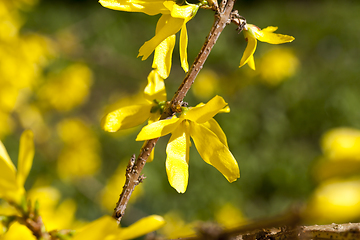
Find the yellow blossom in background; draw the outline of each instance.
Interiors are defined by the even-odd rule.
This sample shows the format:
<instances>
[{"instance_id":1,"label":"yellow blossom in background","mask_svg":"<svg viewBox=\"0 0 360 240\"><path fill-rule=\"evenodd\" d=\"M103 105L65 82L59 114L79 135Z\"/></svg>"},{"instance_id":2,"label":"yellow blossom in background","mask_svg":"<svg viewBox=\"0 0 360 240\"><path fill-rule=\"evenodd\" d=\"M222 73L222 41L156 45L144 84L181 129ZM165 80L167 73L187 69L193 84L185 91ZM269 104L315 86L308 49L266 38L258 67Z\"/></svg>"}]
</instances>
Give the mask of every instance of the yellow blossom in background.
<instances>
[{"instance_id":1,"label":"yellow blossom in background","mask_svg":"<svg viewBox=\"0 0 360 240\"><path fill-rule=\"evenodd\" d=\"M108 180L104 188L101 193L101 199L100 199L102 207L106 209L107 211L112 212L114 209L115 204L118 200L119 198L119 194L122 190L123 187L126 180L125 173L127 165L127 162L123 163L125 164L120 164L116 170L113 174ZM143 194L143 190L142 185L144 184L139 184L134 190L129 201L131 202L129 203L136 201L137 198Z\"/></svg>"},{"instance_id":2,"label":"yellow blossom in background","mask_svg":"<svg viewBox=\"0 0 360 240\"><path fill-rule=\"evenodd\" d=\"M123 0L100 0L99 2L105 7L116 10L134 12L141 12L150 15L162 14L161 18L158 21L155 36L144 44L139 50L139 56L142 56L142 60L146 60L154 50L155 52L154 57L153 68L158 70L162 78L166 79L170 73L172 52L175 44L175 34L181 30L179 44L181 65L185 72L188 72L187 50L188 38L186 26L186 23L194 17L199 9L198 5L185 3L187 5L180 6L175 3L175 1L167 0L154 1L148 0L141 1L137 0L133 1Z\"/></svg>"},{"instance_id":3,"label":"yellow blossom in background","mask_svg":"<svg viewBox=\"0 0 360 240\"><path fill-rule=\"evenodd\" d=\"M257 40L268 43L273 44L280 44L294 41L294 37L280 34L272 33L277 30L277 27L270 26L261 30L260 28L252 24L246 24L244 28L244 35L247 42L247 46L243 55L240 62L240 67L245 66L243 65L248 64L251 69L255 70L255 64L253 55L257 46Z\"/></svg>"},{"instance_id":4,"label":"yellow blossom in background","mask_svg":"<svg viewBox=\"0 0 360 240\"><path fill-rule=\"evenodd\" d=\"M321 144L322 150L324 155L317 161L313 168L313 174L316 180L321 181L333 177L339 177L343 176L345 177L353 175L358 175L360 172L360 130L351 128L342 127L329 130L329 131L324 134L321 140Z\"/></svg>"},{"instance_id":5,"label":"yellow blossom in background","mask_svg":"<svg viewBox=\"0 0 360 240\"><path fill-rule=\"evenodd\" d=\"M50 126L48 126L44 119L44 117L41 110L37 104L25 104L25 103L16 108L16 112L18 115L21 125L25 128L32 129L36 134L35 138L35 142L40 143L46 143L49 139L51 135L51 131Z\"/></svg>"},{"instance_id":6,"label":"yellow blossom in background","mask_svg":"<svg viewBox=\"0 0 360 240\"><path fill-rule=\"evenodd\" d=\"M360 218L360 180L357 176L356 178L346 180L334 179L322 182L314 192L308 203L305 213L305 217L312 223L321 224L329 224L334 222L339 223L351 222Z\"/></svg>"},{"instance_id":7,"label":"yellow blossom in background","mask_svg":"<svg viewBox=\"0 0 360 240\"><path fill-rule=\"evenodd\" d=\"M246 223L247 221L242 212L237 208L231 204L229 203L228 203L222 206L221 206L219 210L215 213L215 218L216 222L220 224L222 226L227 229L237 227Z\"/></svg>"},{"instance_id":8,"label":"yellow blossom in background","mask_svg":"<svg viewBox=\"0 0 360 240\"><path fill-rule=\"evenodd\" d=\"M57 161L57 169L59 176L65 179L75 179L94 175L100 168L101 164L101 160L99 155L100 149L100 144L96 136L90 128L80 119L75 118L73 119L66 119L60 122L57 126L57 131L64 144L64 146Z\"/></svg>"},{"instance_id":9,"label":"yellow blossom in background","mask_svg":"<svg viewBox=\"0 0 360 240\"><path fill-rule=\"evenodd\" d=\"M215 71L204 69L198 75L195 82L194 83L191 88L193 93L197 98L202 99L208 99L216 93L219 86L219 77Z\"/></svg>"},{"instance_id":10,"label":"yellow blossom in background","mask_svg":"<svg viewBox=\"0 0 360 240\"><path fill-rule=\"evenodd\" d=\"M38 34L33 33L29 34L20 34L20 28L24 22L20 14L20 10L30 7L38 1L31 0L18 0L16 1L0 1L0 92L0 125L2 126L0 130L0 138L11 133L15 126L11 113L19 106L20 106L30 98L34 87L38 84L38 80L42 73L42 69L49 64L49 60L53 58L54 54L54 44L47 38Z\"/></svg>"},{"instance_id":11,"label":"yellow blossom in background","mask_svg":"<svg viewBox=\"0 0 360 240\"><path fill-rule=\"evenodd\" d=\"M272 86L275 86L281 83L281 82L294 75L298 69L299 65L299 60L296 56L291 49L285 48L274 48L269 51L265 53L262 57L259 62L259 68L258 68L262 82Z\"/></svg>"},{"instance_id":12,"label":"yellow blossom in background","mask_svg":"<svg viewBox=\"0 0 360 240\"><path fill-rule=\"evenodd\" d=\"M13 130L14 126L14 121L13 123L11 116L10 118L9 114L5 113L1 111L0 112L0 126L3 126L0 129L0 138L1 138L6 135L10 134Z\"/></svg>"},{"instance_id":13,"label":"yellow blossom in background","mask_svg":"<svg viewBox=\"0 0 360 240\"><path fill-rule=\"evenodd\" d=\"M104 216L88 224L78 231L72 239L75 240L97 240L101 239L112 240L118 240L133 239L141 236L156 230L160 228L165 224L164 219L160 216L156 215L152 215L141 219L130 226L125 228L119 228L117 223L115 219L109 216Z\"/></svg>"},{"instance_id":14,"label":"yellow blossom in background","mask_svg":"<svg viewBox=\"0 0 360 240\"><path fill-rule=\"evenodd\" d=\"M12 222L8 230L2 235L0 235L0 240L35 240L37 239L33 234L25 225L19 223L19 222L13 221L15 222Z\"/></svg>"},{"instance_id":15,"label":"yellow blossom in background","mask_svg":"<svg viewBox=\"0 0 360 240\"><path fill-rule=\"evenodd\" d=\"M322 137L321 144L322 149L324 154L329 160L336 161L340 161L345 159L360 160L360 130L351 128L347 128L343 127L344 128L336 128L329 131Z\"/></svg>"},{"instance_id":16,"label":"yellow blossom in background","mask_svg":"<svg viewBox=\"0 0 360 240\"><path fill-rule=\"evenodd\" d=\"M164 215L164 218L166 223L163 228L157 231L167 239L175 239L194 236L196 235L196 231L195 230L197 225L199 225L195 222L189 223L187 223L183 220L178 212L171 212Z\"/></svg>"},{"instance_id":17,"label":"yellow blossom in background","mask_svg":"<svg viewBox=\"0 0 360 240\"><path fill-rule=\"evenodd\" d=\"M141 130L136 139L138 141L142 141L161 137L170 133L172 134L166 149L167 156L166 163L166 169L170 185L176 189L180 193L185 193L188 182L188 165L189 159L190 137L192 138L200 155L205 162L213 166L223 174L226 179L230 182L236 181L240 176L238 165L235 159L229 150L227 144L226 136L216 121L212 117L225 108L227 104L222 97L216 96L207 103L194 107L182 113L179 118L175 116L170 119L161 120L147 125Z\"/></svg>"},{"instance_id":18,"label":"yellow blossom in background","mask_svg":"<svg viewBox=\"0 0 360 240\"><path fill-rule=\"evenodd\" d=\"M0 198L6 199L6 200L11 202L20 203L21 199L25 193L24 184L31 168L35 151L34 149L33 134L30 130L27 130L22 133L20 140L20 143L18 161L18 169L16 169L7 152L2 142L0 140Z\"/></svg>"},{"instance_id":19,"label":"yellow blossom in background","mask_svg":"<svg viewBox=\"0 0 360 240\"><path fill-rule=\"evenodd\" d=\"M59 205L61 195L59 191L52 187L38 187L40 188L35 188L28 191L28 198L34 203L36 200L39 204L39 214L42 218L42 219L47 231L50 231L58 229L70 229L75 219L76 205L75 201L71 199L64 199Z\"/></svg>"},{"instance_id":20,"label":"yellow blossom in background","mask_svg":"<svg viewBox=\"0 0 360 240\"><path fill-rule=\"evenodd\" d=\"M48 78L47 82L41 88L38 93L39 100L43 103L48 105L53 108L60 111L68 111L82 104L86 101L89 94L92 83L92 72L85 64L77 63L69 66L58 74L54 74Z\"/></svg>"}]
</instances>

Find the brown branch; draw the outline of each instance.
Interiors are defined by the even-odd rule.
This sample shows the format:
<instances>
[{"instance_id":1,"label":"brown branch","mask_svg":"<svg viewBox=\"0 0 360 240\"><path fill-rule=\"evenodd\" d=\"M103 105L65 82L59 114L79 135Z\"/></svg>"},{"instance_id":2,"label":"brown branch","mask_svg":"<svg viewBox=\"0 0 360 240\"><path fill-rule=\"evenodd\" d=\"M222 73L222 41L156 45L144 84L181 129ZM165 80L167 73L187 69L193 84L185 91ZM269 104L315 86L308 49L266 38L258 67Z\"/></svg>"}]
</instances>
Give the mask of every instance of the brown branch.
<instances>
[{"instance_id":1,"label":"brown branch","mask_svg":"<svg viewBox=\"0 0 360 240\"><path fill-rule=\"evenodd\" d=\"M211 224L204 224L198 228L198 236L179 239L186 240L228 240L232 239L255 240L264 240L266 239L279 240L287 239L308 240L316 239L320 240L341 239L351 240L360 239L360 223L335 224L325 225L299 226L303 219L303 214L299 208L293 208L286 214L267 219L255 221L245 225L231 229L223 229L217 225Z\"/></svg>"},{"instance_id":2,"label":"brown branch","mask_svg":"<svg viewBox=\"0 0 360 240\"><path fill-rule=\"evenodd\" d=\"M198 228L199 236L184 238L180 239L187 240L224 240L235 239L235 237L242 236L245 240L244 236L255 236L256 238L246 238L247 239L255 239L269 229L279 228L282 227L281 230L295 229L300 222L301 218L300 212L296 209L292 209L287 213L283 215L267 219L255 221L245 225L230 229L223 229L212 225L206 226L208 225L201 226ZM263 239L269 239L267 238L260 238ZM288 226L285 228L282 226Z\"/></svg>"},{"instance_id":3,"label":"brown branch","mask_svg":"<svg viewBox=\"0 0 360 240\"><path fill-rule=\"evenodd\" d=\"M160 119L165 119L173 115L182 104L184 98L194 81L197 75L202 68L209 54L216 42L219 36L225 27L229 22L231 12L233 8L235 0L224 1L223 1L221 6L223 7L220 12L216 13L214 23L206 40L203 46L182 83L172 99L165 109ZM143 179L140 174L148 158L158 139L159 138L148 140L141 149L138 157L135 162L135 154L130 160L126 174L126 181L119 199L113 213L113 217L120 223L121 219L124 214L128 201L136 185L138 185Z\"/></svg>"}]
</instances>

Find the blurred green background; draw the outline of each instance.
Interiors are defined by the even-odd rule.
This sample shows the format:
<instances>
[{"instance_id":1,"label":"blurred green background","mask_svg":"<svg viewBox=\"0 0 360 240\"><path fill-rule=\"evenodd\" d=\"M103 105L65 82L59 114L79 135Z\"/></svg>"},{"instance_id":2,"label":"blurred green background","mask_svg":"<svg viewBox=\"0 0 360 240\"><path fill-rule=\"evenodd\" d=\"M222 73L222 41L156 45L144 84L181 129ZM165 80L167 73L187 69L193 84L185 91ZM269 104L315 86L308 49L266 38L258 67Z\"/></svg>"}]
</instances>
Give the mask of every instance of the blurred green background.
<instances>
[{"instance_id":1,"label":"blurred green background","mask_svg":"<svg viewBox=\"0 0 360 240\"><path fill-rule=\"evenodd\" d=\"M356 29L360 19L360 3L355 1L236 1L236 8L247 21L260 27L279 26L277 32L294 36L295 42L281 45L273 45L259 42L255 55L256 71L252 71L247 65L239 69L239 63L246 44L242 33L237 34L235 25L229 25L223 32L205 64L194 91L190 91L185 100L193 106L200 102L207 102L216 94L221 95L229 104L231 112L227 114L219 114L215 117L228 137L229 147L238 162L242 177L231 184L214 168L208 165L201 159L194 146L190 150L190 173L188 190L183 194L178 194L168 183L165 170L165 148L169 137L160 138L155 150L155 160L145 166L144 173L147 178L141 186L142 192L129 207L122 223L126 226L144 216L155 214L163 215L176 209L187 222L198 220L214 220L215 213L224 204L229 203L241 210L247 219L267 217L281 213L295 203L305 203L316 186L312 166L322 154L320 143L321 136L328 130L338 127L360 128L360 86L359 81L360 32ZM77 206L76 219L93 220L109 212L100 203L103 189L119 164L126 164L133 153L137 154L142 144L134 141L140 128L118 133L105 133L100 126L100 120L109 109L114 109L121 99L139 94L146 85L146 77L151 72L152 56L146 62L136 57L140 46L154 35L156 22L160 16L115 11L104 8L95 1L55 1L43 0L30 8L19 10L22 22L19 35L38 33L50 40L55 52L25 93L21 91L17 97L23 99L8 112L12 128L0 136L14 161L17 157L19 135L25 127L35 131L36 153L32 171L26 185L29 189L33 186L53 186L61 191L61 199L74 198ZM190 65L200 49L213 22L213 12L201 9L193 20L187 24L189 37L188 57ZM175 92L185 75L179 64L178 42L174 50L172 71L166 82L168 98ZM55 85L64 99L79 97L71 106L59 107L49 101L53 95L49 89L52 81L60 81L59 85ZM65 69L74 64L89 81L75 88L70 80L73 75L62 75ZM91 168L81 176L73 176L77 170L68 170L72 164ZM30 114L25 116L21 104L37 110L38 115ZM76 148L84 143L84 151ZM113 209L117 199L111 199ZM351 220L358 220L360 215ZM83 165L74 162L81 161Z\"/></svg>"}]
</instances>

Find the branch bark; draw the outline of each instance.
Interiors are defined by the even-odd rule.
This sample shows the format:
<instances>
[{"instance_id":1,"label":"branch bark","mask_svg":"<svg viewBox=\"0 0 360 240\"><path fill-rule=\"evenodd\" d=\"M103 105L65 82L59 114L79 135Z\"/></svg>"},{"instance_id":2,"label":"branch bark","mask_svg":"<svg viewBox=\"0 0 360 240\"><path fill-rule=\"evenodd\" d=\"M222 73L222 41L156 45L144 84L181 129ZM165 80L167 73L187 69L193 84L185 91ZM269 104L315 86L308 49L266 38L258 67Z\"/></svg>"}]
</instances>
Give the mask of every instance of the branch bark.
<instances>
[{"instance_id":1,"label":"branch bark","mask_svg":"<svg viewBox=\"0 0 360 240\"><path fill-rule=\"evenodd\" d=\"M215 21L205 42L199 53L182 83L170 102L166 107L159 120L165 119L173 115L180 108L187 93L210 53L219 36L225 27L230 21L230 17L234 4L235 0L222 0L220 12L215 14ZM135 155L130 159L128 167L126 171L126 181L119 199L113 213L113 217L120 223L131 195L135 187L142 181L144 177L139 175L141 172L151 152L158 140L158 138L147 141L141 149L139 155L135 161Z\"/></svg>"},{"instance_id":2,"label":"branch bark","mask_svg":"<svg viewBox=\"0 0 360 240\"><path fill-rule=\"evenodd\" d=\"M186 240L263 240L267 239L276 240L294 240L292 239L301 240L310 240L314 239L323 240L338 239L351 240L360 239L360 223L353 223L322 225L302 226L300 225L303 220L303 215L299 209L294 208L283 215L267 219L255 221L245 225L230 229L222 229L215 225L203 225L198 228L198 236L179 239Z\"/></svg>"}]
</instances>

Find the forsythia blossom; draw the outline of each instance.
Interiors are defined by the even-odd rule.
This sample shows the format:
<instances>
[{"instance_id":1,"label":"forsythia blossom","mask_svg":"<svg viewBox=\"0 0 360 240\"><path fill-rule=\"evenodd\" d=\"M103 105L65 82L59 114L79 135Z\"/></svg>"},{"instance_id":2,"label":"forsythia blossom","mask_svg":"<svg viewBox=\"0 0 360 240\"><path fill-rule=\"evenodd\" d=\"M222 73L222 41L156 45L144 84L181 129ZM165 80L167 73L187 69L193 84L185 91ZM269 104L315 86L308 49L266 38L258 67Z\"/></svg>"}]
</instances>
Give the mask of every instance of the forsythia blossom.
<instances>
[{"instance_id":1,"label":"forsythia blossom","mask_svg":"<svg viewBox=\"0 0 360 240\"><path fill-rule=\"evenodd\" d=\"M165 223L164 219L160 216L156 215L151 215L140 220L136 222L130 226L125 228L119 228L116 220L109 216L105 216L98 219L90 223L82 228L75 236L72 240L96 240L101 239L112 240L116 240L133 239L135 238L156 230L162 227Z\"/></svg>"},{"instance_id":2,"label":"forsythia blossom","mask_svg":"<svg viewBox=\"0 0 360 240\"><path fill-rule=\"evenodd\" d=\"M273 33L277 30L277 27L270 26L261 30L261 29L256 26L252 24L246 24L244 28L244 35L247 42L247 46L240 62L240 68L247 63L251 69L255 70L255 64L253 55L255 51L257 44L257 40L268 43L273 44L279 44L283 43L292 42L295 38L291 36Z\"/></svg>"},{"instance_id":3,"label":"forsythia blossom","mask_svg":"<svg viewBox=\"0 0 360 240\"><path fill-rule=\"evenodd\" d=\"M187 34L186 23L195 16L200 6L193 4L189 4L181 6L177 5L173 0L161 0L157 1L147 0L100 0L99 2L105 7L116 10L132 12L141 12L150 15L162 14L157 24L155 36L144 44L139 50L139 56L142 56L142 60L146 60L154 50L155 51L153 64L152 68L157 69L162 78L166 79L170 73L172 52L175 44L175 34L181 30L179 43L180 47L180 53L181 65L185 72L188 72L187 50L188 38Z\"/></svg>"},{"instance_id":4,"label":"forsythia blossom","mask_svg":"<svg viewBox=\"0 0 360 240\"><path fill-rule=\"evenodd\" d=\"M189 157L190 137L192 138L199 153L205 162L213 166L221 172L229 182L235 181L240 175L238 165L235 159L229 150L227 144L226 136L216 121L212 117L226 107L227 103L220 96L216 96L207 103L199 105L183 112L179 117L174 116L173 118L158 121L145 126L138 135L136 141L142 141L160 137L171 133L172 135L168 143L166 151L167 152L166 169L169 181L171 186L181 193L185 193L188 183L188 167Z\"/></svg>"},{"instance_id":5,"label":"forsythia blossom","mask_svg":"<svg viewBox=\"0 0 360 240\"><path fill-rule=\"evenodd\" d=\"M18 162L18 168L17 171L7 152L2 142L0 140L0 198L4 198L8 201L13 201L18 204L25 193L24 184L27 177L31 168L34 155L34 151L33 134L30 130L25 130L21 136L20 141L19 153Z\"/></svg>"}]
</instances>

